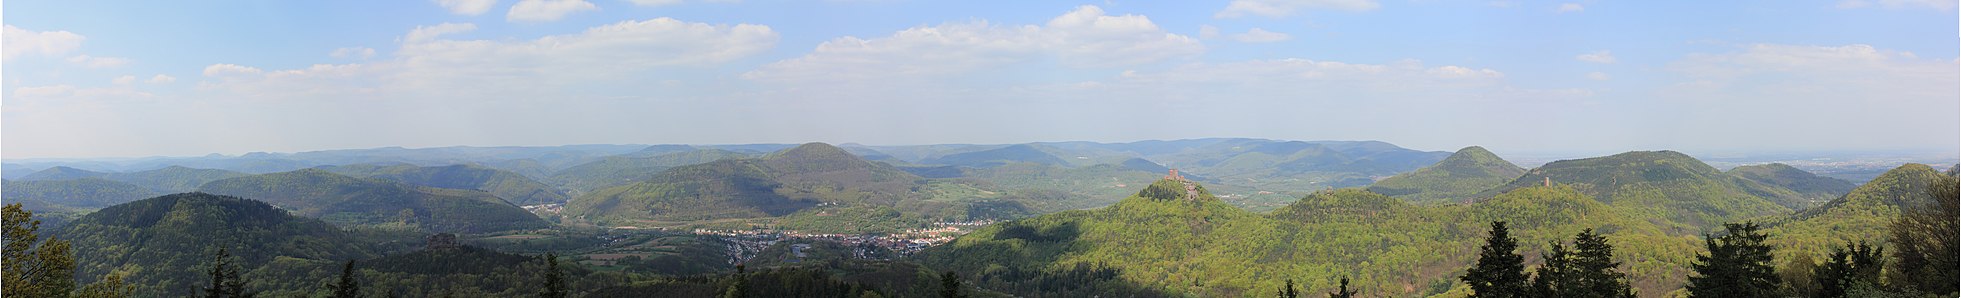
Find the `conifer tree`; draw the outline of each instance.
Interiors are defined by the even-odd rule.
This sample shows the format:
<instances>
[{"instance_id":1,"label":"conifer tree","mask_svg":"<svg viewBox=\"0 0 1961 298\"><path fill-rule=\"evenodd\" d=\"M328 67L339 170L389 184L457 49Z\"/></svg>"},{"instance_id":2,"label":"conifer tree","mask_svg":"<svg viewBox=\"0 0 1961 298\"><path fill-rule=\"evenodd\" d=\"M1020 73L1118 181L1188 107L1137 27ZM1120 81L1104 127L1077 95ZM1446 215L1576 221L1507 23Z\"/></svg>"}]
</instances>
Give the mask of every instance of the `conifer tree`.
<instances>
[{"instance_id":1,"label":"conifer tree","mask_svg":"<svg viewBox=\"0 0 1961 298\"><path fill-rule=\"evenodd\" d=\"M957 298L966 297L960 292L962 285L959 276L952 271L947 271L942 274L941 281L941 286L940 297L945 298Z\"/></svg>"},{"instance_id":2,"label":"conifer tree","mask_svg":"<svg viewBox=\"0 0 1961 298\"><path fill-rule=\"evenodd\" d=\"M1759 232L1760 226L1752 222L1725 224L1726 233L1721 236L1707 235L1705 239L1706 253L1697 255L1696 262L1690 266L1698 274L1690 277L1687 287L1691 297L1772 297L1777 294L1778 280L1772 264L1771 247L1763 242L1769 236Z\"/></svg>"},{"instance_id":3,"label":"conifer tree","mask_svg":"<svg viewBox=\"0 0 1961 298\"><path fill-rule=\"evenodd\" d=\"M205 298L240 298L255 296L245 290L245 284L239 270L233 262L233 258L225 248L219 248L214 255L214 262L208 273L210 280L209 286L203 289Z\"/></svg>"},{"instance_id":4,"label":"conifer tree","mask_svg":"<svg viewBox=\"0 0 1961 298\"><path fill-rule=\"evenodd\" d=\"M1635 297L1625 273L1619 271L1620 262L1613 261L1613 246L1607 242L1605 237L1594 233L1592 229L1586 229L1575 236L1573 259L1570 263L1573 267L1571 273L1576 276L1577 295L1567 296L1590 297Z\"/></svg>"},{"instance_id":5,"label":"conifer tree","mask_svg":"<svg viewBox=\"0 0 1961 298\"><path fill-rule=\"evenodd\" d=\"M1554 242L1549 250L1542 254L1543 263L1535 270L1532 280L1532 291L1534 297L1561 297L1578 292L1581 284L1578 280L1580 276L1574 263L1574 256L1562 243Z\"/></svg>"},{"instance_id":6,"label":"conifer tree","mask_svg":"<svg viewBox=\"0 0 1961 298\"><path fill-rule=\"evenodd\" d=\"M1884 265L1882 249L1868 244L1863 241L1855 245L1848 242L1845 247L1834 247L1826 263L1814 269L1813 276L1815 283L1820 286L1814 297L1847 297L1853 288L1860 286L1879 286L1881 269Z\"/></svg>"},{"instance_id":7,"label":"conifer tree","mask_svg":"<svg viewBox=\"0 0 1961 298\"><path fill-rule=\"evenodd\" d=\"M546 271L544 275L544 287L538 295L542 298L565 298L568 294L566 288L563 274L559 269L557 257L554 253L548 253L544 257L546 264Z\"/></svg>"},{"instance_id":8,"label":"conifer tree","mask_svg":"<svg viewBox=\"0 0 1961 298\"><path fill-rule=\"evenodd\" d=\"M1288 279L1282 288L1278 289L1277 288L1276 297L1287 298L1298 298L1298 293L1296 287L1292 279Z\"/></svg>"},{"instance_id":9,"label":"conifer tree","mask_svg":"<svg viewBox=\"0 0 1961 298\"><path fill-rule=\"evenodd\" d=\"M1460 279L1470 285L1473 291L1470 297L1489 298L1526 297L1529 293L1529 282L1524 272L1523 256L1516 253L1516 239L1510 236L1504 221L1494 221L1486 244L1481 248L1479 257L1474 267L1468 270Z\"/></svg>"},{"instance_id":10,"label":"conifer tree","mask_svg":"<svg viewBox=\"0 0 1961 298\"><path fill-rule=\"evenodd\" d=\"M329 287L334 298L356 298L360 297L359 290L359 284L353 275L354 271L353 269L354 261L349 259L345 264L341 275L337 283Z\"/></svg>"},{"instance_id":11,"label":"conifer tree","mask_svg":"<svg viewBox=\"0 0 1961 298\"><path fill-rule=\"evenodd\" d=\"M1328 297L1331 298L1353 298L1357 292L1349 289L1349 278L1344 276L1339 281L1339 286L1336 292L1330 293Z\"/></svg>"}]
</instances>

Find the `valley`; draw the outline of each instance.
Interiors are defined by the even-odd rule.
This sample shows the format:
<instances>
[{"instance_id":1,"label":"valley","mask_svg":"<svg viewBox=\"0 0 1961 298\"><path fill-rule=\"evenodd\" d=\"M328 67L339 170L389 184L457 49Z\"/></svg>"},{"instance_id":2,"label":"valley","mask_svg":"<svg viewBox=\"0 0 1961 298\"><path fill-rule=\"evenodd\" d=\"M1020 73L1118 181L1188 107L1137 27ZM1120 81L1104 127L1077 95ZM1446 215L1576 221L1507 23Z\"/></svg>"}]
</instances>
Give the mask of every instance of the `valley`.
<instances>
[{"instance_id":1,"label":"valley","mask_svg":"<svg viewBox=\"0 0 1961 298\"><path fill-rule=\"evenodd\" d=\"M434 263L449 258L490 258L454 269L535 282L536 256L554 254L579 279L574 288L589 295L624 289L689 291L755 270L822 270L834 273L798 279L857 285L887 294L927 290L937 272L955 272L983 295L1256 296L1288 280L1308 291L1326 291L1337 278L1351 278L1354 289L1382 295L1456 297L1468 290L1457 278L1472 262L1483 222L1511 222L1526 257L1546 252L1540 244L1584 230L1597 231L1613 245L1631 288L1643 298L1683 294L1701 238L1728 223L1759 222L1768 227L1778 260L1817 256L1847 241L1885 242L1886 226L1907 207L1925 203L1926 183L1953 172L1910 163L1862 183L1824 177L1784 164L1749 165L1723 171L1677 151L1646 151L1555 161L1527 170L1475 145L1452 153L1414 151L1378 142L1310 142L1245 139L1206 139L1107 144L1086 142L892 147L828 145L666 145L560 162L559 174L499 165L533 165L537 162L483 158L450 165L415 160L419 149L385 149L338 163L265 173L177 166L127 173L55 166L7 180L5 199L44 220L42 233L73 240L81 283L118 273L142 296L169 294L196 276L169 268L193 268L216 247L229 247L250 279L322 280L333 261L405 258ZM530 286L438 282L384 285L390 293L516 295ZM440 280L461 274L377 264L360 276ZM301 294L314 290L303 283L265 281L252 286L268 294ZM921 284L883 284L856 274L898 274ZM462 250L433 242L437 234L455 237Z\"/></svg>"}]
</instances>

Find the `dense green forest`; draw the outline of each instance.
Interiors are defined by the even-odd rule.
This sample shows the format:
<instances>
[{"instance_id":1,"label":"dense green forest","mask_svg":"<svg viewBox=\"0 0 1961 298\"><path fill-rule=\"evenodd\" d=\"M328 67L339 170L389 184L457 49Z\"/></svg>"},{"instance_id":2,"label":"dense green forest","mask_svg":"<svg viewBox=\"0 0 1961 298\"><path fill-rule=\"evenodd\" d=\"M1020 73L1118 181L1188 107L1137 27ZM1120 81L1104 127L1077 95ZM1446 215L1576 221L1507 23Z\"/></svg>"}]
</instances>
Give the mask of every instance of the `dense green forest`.
<instances>
[{"instance_id":1,"label":"dense green forest","mask_svg":"<svg viewBox=\"0 0 1961 298\"><path fill-rule=\"evenodd\" d=\"M1500 158L1495 154L1481 147L1474 146L1461 149L1437 164L1387 178L1367 186L1369 191L1419 203L1438 202L1459 202L1472 198L1479 192L1506 184L1521 176L1526 170Z\"/></svg>"},{"instance_id":2,"label":"dense green forest","mask_svg":"<svg viewBox=\"0 0 1961 298\"><path fill-rule=\"evenodd\" d=\"M251 198L273 204L302 216L316 217L336 224L349 225L403 226L435 232L484 232L548 227L549 223L515 205L489 193L472 190L448 189L418 186L390 181L350 177L316 169L305 169L296 171L249 176L213 181L198 188L202 192Z\"/></svg>"},{"instance_id":3,"label":"dense green forest","mask_svg":"<svg viewBox=\"0 0 1961 298\"><path fill-rule=\"evenodd\" d=\"M527 205L561 203L568 201L569 197L551 186L514 172L475 165L458 165L423 167L408 165L387 165L366 164L323 168L335 173L357 177L381 179L422 186L453 189L464 189L484 191L517 205Z\"/></svg>"},{"instance_id":4,"label":"dense green forest","mask_svg":"<svg viewBox=\"0 0 1961 298\"><path fill-rule=\"evenodd\" d=\"M513 172L473 166L427 167L375 164L253 175L182 168L151 170L152 185L178 185L212 178L195 192L158 196L160 188L109 179L133 174L54 169L41 179L6 182L7 200L129 197L124 201L53 210L74 221L28 230L36 208L9 208L9 242L23 233L43 235L38 245L9 250L8 262L72 268L64 275L14 276L74 281L60 286L22 290L90 297L175 297L232 289L265 297L359 295L422 297L731 297L927 297L936 296L1119 297L1320 295L1486 297L1513 290L1540 296L1714 297L1756 294L1823 297L1954 293L1953 225L1955 176L1918 163L1904 165L1821 203L1814 200L1842 191L1836 182L1781 165L1745 166L1725 173L1684 154L1662 150L1556 162L1526 172L1477 146L1364 188L1312 188L1278 206L1248 208L1246 198L1216 194L1247 189L1205 182L1225 178L1161 179L1157 163L1043 160L1071 144L969 151L963 158L999 153L948 178L926 178L827 144L813 143L765 154L734 156L667 168L650 177L572 198L556 225L517 207L504 197L566 190ZM883 248L810 240L769 241L606 226L745 228L758 227L855 234L932 227L934 222L1008 218L907 257ZM1387 162L1398 154L1363 143L1237 143L1229 157L1181 162L1227 167L1240 163L1314 163L1314 167ZM614 157L653 158L706 150L655 147ZM1516 287L1479 288L1497 282Z\"/></svg>"}]
</instances>

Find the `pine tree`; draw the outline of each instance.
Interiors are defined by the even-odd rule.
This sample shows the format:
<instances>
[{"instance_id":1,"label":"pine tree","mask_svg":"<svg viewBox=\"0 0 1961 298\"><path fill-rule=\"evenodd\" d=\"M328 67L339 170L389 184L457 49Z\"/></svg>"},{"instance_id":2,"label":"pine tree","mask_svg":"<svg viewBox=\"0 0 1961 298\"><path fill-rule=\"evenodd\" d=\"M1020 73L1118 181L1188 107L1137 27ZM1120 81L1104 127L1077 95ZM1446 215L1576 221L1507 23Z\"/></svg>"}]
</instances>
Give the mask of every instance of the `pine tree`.
<instances>
[{"instance_id":1,"label":"pine tree","mask_svg":"<svg viewBox=\"0 0 1961 298\"><path fill-rule=\"evenodd\" d=\"M1565 297L1635 297L1625 273L1619 271L1620 262L1613 261L1613 246L1607 242L1605 237L1594 233L1592 229L1586 229L1575 236L1574 243L1576 251L1572 255L1572 274L1576 276L1576 295L1570 295Z\"/></svg>"},{"instance_id":2,"label":"pine tree","mask_svg":"<svg viewBox=\"0 0 1961 298\"><path fill-rule=\"evenodd\" d=\"M1275 296L1283 298L1298 298L1298 293L1296 287L1292 279L1288 279L1282 288L1278 289Z\"/></svg>"},{"instance_id":3,"label":"pine tree","mask_svg":"<svg viewBox=\"0 0 1961 298\"><path fill-rule=\"evenodd\" d=\"M1891 240L1898 262L1891 279L1898 287L1912 289L1924 293L1952 296L1957 292L1957 281L1961 279L1961 257L1961 226L1957 226L1957 218L1961 218L1961 198L1957 194L1961 183L1954 175L1954 170L1950 169L1948 173L1935 178L1926 187L1935 204L1905 208L1891 226Z\"/></svg>"},{"instance_id":4,"label":"pine tree","mask_svg":"<svg viewBox=\"0 0 1961 298\"><path fill-rule=\"evenodd\" d=\"M1855 245L1848 242L1845 247L1834 247L1826 263L1814 269L1813 277L1819 288L1814 297L1848 297L1852 289L1859 286L1879 286L1881 269L1884 265L1883 249L1868 244L1863 241Z\"/></svg>"},{"instance_id":5,"label":"pine tree","mask_svg":"<svg viewBox=\"0 0 1961 298\"><path fill-rule=\"evenodd\" d=\"M1579 273L1574 262L1574 256L1562 243L1554 242L1549 250L1541 255L1544 261L1535 271L1532 281L1532 290L1535 297L1562 297L1580 292Z\"/></svg>"},{"instance_id":6,"label":"pine tree","mask_svg":"<svg viewBox=\"0 0 1961 298\"><path fill-rule=\"evenodd\" d=\"M1330 293L1328 297L1331 298L1353 298L1357 292L1349 289L1349 278L1344 276L1339 281L1339 287L1336 292Z\"/></svg>"},{"instance_id":7,"label":"pine tree","mask_svg":"<svg viewBox=\"0 0 1961 298\"><path fill-rule=\"evenodd\" d=\"M4 207L0 233L0 241L4 241L4 252L0 252L0 265L4 265L4 271L1 271L0 292L29 297L52 297L65 296L74 288L73 273L75 265L69 250L69 242L51 238L41 242L38 233L40 221L32 219L32 212L24 210L20 204L9 204Z\"/></svg>"},{"instance_id":8,"label":"pine tree","mask_svg":"<svg viewBox=\"0 0 1961 298\"><path fill-rule=\"evenodd\" d=\"M962 285L959 276L952 271L947 271L942 274L941 281L941 286L940 297L945 298L956 298L967 297L961 293L961 289Z\"/></svg>"},{"instance_id":9,"label":"pine tree","mask_svg":"<svg viewBox=\"0 0 1961 298\"><path fill-rule=\"evenodd\" d=\"M359 290L359 282L353 277L354 260L348 260L344 266L343 271L339 279L337 284L331 285L329 287L334 298L356 298L360 297Z\"/></svg>"},{"instance_id":10,"label":"pine tree","mask_svg":"<svg viewBox=\"0 0 1961 298\"><path fill-rule=\"evenodd\" d=\"M219 248L214 255L214 262L208 273L211 279L208 287L203 288L205 298L236 298L250 297L254 295L245 290L245 284L239 270L233 262L233 258L225 248Z\"/></svg>"},{"instance_id":11,"label":"pine tree","mask_svg":"<svg viewBox=\"0 0 1961 298\"><path fill-rule=\"evenodd\" d=\"M1696 262L1690 266L1698 275L1690 277L1687 287L1691 297L1772 297L1777 294L1778 280L1772 265L1771 246L1763 243L1768 235L1759 232L1760 226L1752 222L1740 224L1725 224L1726 234L1719 236L1710 235L1705 237L1706 254L1698 254Z\"/></svg>"},{"instance_id":12,"label":"pine tree","mask_svg":"<svg viewBox=\"0 0 1961 298\"><path fill-rule=\"evenodd\" d=\"M1528 280L1524 272L1523 256L1514 252L1517 246L1516 240L1509 235L1505 222L1495 221L1486 244L1481 248L1479 258L1474 267L1468 270L1460 279L1470 285L1473 292L1470 297L1510 298L1515 297L1527 297L1529 290Z\"/></svg>"},{"instance_id":13,"label":"pine tree","mask_svg":"<svg viewBox=\"0 0 1961 298\"><path fill-rule=\"evenodd\" d=\"M568 294L566 288L563 274L559 269L557 256L553 253L549 253L543 258L546 262L546 271L544 274L544 287L538 295L542 298L565 298Z\"/></svg>"}]
</instances>

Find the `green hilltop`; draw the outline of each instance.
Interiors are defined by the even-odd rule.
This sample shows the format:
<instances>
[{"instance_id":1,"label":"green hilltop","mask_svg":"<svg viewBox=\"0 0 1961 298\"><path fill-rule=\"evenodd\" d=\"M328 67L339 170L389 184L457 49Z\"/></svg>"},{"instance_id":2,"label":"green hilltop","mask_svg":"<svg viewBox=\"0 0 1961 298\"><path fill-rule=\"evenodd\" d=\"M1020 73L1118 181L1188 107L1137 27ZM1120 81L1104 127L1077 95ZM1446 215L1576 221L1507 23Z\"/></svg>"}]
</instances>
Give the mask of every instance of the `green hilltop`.
<instances>
[{"instance_id":1,"label":"green hilltop","mask_svg":"<svg viewBox=\"0 0 1961 298\"><path fill-rule=\"evenodd\" d=\"M24 209L38 211L56 211L73 212L86 211L155 196L163 194L161 192L127 183L96 178L83 178L66 180L30 180L24 181L0 180L0 195L8 204L21 203Z\"/></svg>"},{"instance_id":2,"label":"green hilltop","mask_svg":"<svg viewBox=\"0 0 1961 298\"><path fill-rule=\"evenodd\" d=\"M1820 176L1782 163L1771 163L1759 165L1741 166L1732 169L1726 173L1764 184L1786 188L1798 194L1807 201L1808 205L1813 205L1837 198L1848 193L1859 185L1840 179Z\"/></svg>"},{"instance_id":3,"label":"green hilltop","mask_svg":"<svg viewBox=\"0 0 1961 298\"><path fill-rule=\"evenodd\" d=\"M479 191L425 187L384 180L358 178L332 173L318 169L304 169L295 171L250 176L213 181L200 187L198 191L262 200L303 216L321 218L329 222L345 225L404 225L434 232L462 232L469 233L547 227L550 223L494 195Z\"/></svg>"},{"instance_id":4,"label":"green hilltop","mask_svg":"<svg viewBox=\"0 0 1961 298\"><path fill-rule=\"evenodd\" d=\"M579 194L650 179L664 170L682 166L706 163L718 160L747 157L747 154L725 150L713 149L689 150L676 152L677 148L658 147L663 149L623 155L610 156L597 161L581 164L557 172L545 180L566 188L572 193Z\"/></svg>"},{"instance_id":5,"label":"green hilltop","mask_svg":"<svg viewBox=\"0 0 1961 298\"><path fill-rule=\"evenodd\" d=\"M382 179L416 185L441 188L478 190L490 193L518 205L529 205L559 203L567 202L570 198L551 186L514 172L475 165L457 165L422 167L404 164L394 165L375 165L369 164L323 168L331 172L357 177Z\"/></svg>"},{"instance_id":6,"label":"green hilltop","mask_svg":"<svg viewBox=\"0 0 1961 298\"><path fill-rule=\"evenodd\" d=\"M182 193L146 199L108 207L82 217L54 232L57 238L71 241L77 266L77 277L87 282L112 271L128 273L126 282L136 286L138 296L172 296L185 295L209 280L204 273L216 249L223 246L245 268L254 268L281 260L320 260L329 262L369 256L373 253L340 229L319 220L298 217L260 201L201 193Z\"/></svg>"},{"instance_id":7,"label":"green hilltop","mask_svg":"<svg viewBox=\"0 0 1961 298\"><path fill-rule=\"evenodd\" d=\"M1929 182L1943 174L1931 167L1920 164L1907 164L1888 171L1841 197L1774 222L1766 230L1773 236L1767 241L1780 248L1777 256L1781 259L1802 253L1822 255L1830 247L1843 245L1849 241L1869 241L1873 243L1884 243L1889 234L1888 227L1904 208L1919 208L1935 203L1927 191Z\"/></svg>"},{"instance_id":8,"label":"green hilltop","mask_svg":"<svg viewBox=\"0 0 1961 298\"><path fill-rule=\"evenodd\" d=\"M1482 147L1472 146L1461 149L1433 165L1378 181L1367 187L1369 191L1419 203L1446 202L1457 202L1472 198L1479 192L1504 185L1524 174L1525 170L1503 159Z\"/></svg>"},{"instance_id":9,"label":"green hilltop","mask_svg":"<svg viewBox=\"0 0 1961 298\"><path fill-rule=\"evenodd\" d=\"M1601 157L1556 161L1528 171L1508 184L1479 193L1477 197L1489 197L1520 188L1539 186L1549 182L1554 185L1569 186L1604 203L1640 212L1639 216L1680 231L1699 231L1727 222L1787 213L1804 205L1804 200L1792 191L1726 174L1688 155L1672 151L1636 151Z\"/></svg>"},{"instance_id":10,"label":"green hilltop","mask_svg":"<svg viewBox=\"0 0 1961 298\"><path fill-rule=\"evenodd\" d=\"M100 177L108 174L106 173L85 170L64 166L56 166L29 174L16 180L25 181L56 180L65 180Z\"/></svg>"},{"instance_id":11,"label":"green hilltop","mask_svg":"<svg viewBox=\"0 0 1961 298\"><path fill-rule=\"evenodd\" d=\"M1067 211L993 225L920 253L917 260L939 269L975 273L982 287L1030 296L1109 294L1117 296L1198 296L1217 297L1270 295L1284 280L1293 279L1309 293L1330 291L1339 277L1352 277L1365 292L1388 296L1423 296L1448 292L1459 285L1454 276L1470 264L1483 233L1480 223L1498 219L1520 223L1515 229L1529 256L1544 248L1539 245L1593 227L1612 238L1643 291L1667 291L1679 287L1700 237L1690 234L1672 234L1656 225L1625 215L1627 210L1604 204L1569 187L1532 187L1517 189L1473 205L1418 206L1361 189L1340 189L1313 193L1268 214L1250 212L1213 199L1202 191L1199 200L1187 200L1181 181L1162 180L1113 205L1099 209Z\"/></svg>"},{"instance_id":12,"label":"green hilltop","mask_svg":"<svg viewBox=\"0 0 1961 298\"><path fill-rule=\"evenodd\" d=\"M593 191L572 201L565 209L566 216L599 223L630 224L646 221L684 221L778 217L823 204L853 205L871 207L888 207L911 197L911 192L923 179L882 163L866 161L829 144L810 143L756 158L722 159L706 163L670 168L645 181Z\"/></svg>"}]
</instances>

